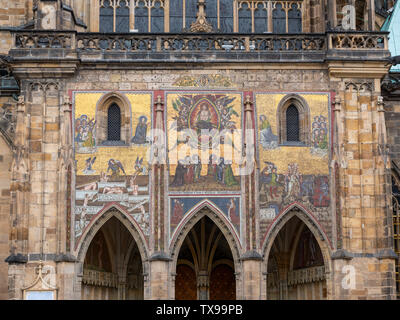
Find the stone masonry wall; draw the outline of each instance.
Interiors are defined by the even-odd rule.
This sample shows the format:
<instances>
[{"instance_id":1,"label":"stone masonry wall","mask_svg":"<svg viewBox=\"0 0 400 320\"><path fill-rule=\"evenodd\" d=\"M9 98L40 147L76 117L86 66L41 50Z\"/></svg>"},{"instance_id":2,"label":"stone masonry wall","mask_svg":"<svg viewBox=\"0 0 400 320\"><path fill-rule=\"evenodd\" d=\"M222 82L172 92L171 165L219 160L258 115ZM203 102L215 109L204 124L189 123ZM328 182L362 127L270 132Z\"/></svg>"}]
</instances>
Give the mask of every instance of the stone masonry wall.
<instances>
[{"instance_id":1,"label":"stone masonry wall","mask_svg":"<svg viewBox=\"0 0 400 320\"><path fill-rule=\"evenodd\" d=\"M10 171L12 156L10 148L1 136L0 138L0 148L1 152L0 159L0 300L7 299L8 297L7 283L8 273L8 265L5 261L9 254L9 230L10 218L9 220L10 212Z\"/></svg>"}]
</instances>

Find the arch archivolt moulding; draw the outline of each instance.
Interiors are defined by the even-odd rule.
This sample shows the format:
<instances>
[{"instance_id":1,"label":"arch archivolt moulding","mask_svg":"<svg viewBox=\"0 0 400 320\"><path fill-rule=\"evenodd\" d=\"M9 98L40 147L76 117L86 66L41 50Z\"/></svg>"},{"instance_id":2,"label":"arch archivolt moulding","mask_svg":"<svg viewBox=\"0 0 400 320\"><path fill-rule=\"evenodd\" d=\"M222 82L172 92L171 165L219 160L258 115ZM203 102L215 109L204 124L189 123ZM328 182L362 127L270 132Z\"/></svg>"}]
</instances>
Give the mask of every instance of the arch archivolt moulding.
<instances>
[{"instance_id":1,"label":"arch archivolt moulding","mask_svg":"<svg viewBox=\"0 0 400 320\"><path fill-rule=\"evenodd\" d=\"M185 220L178 228L175 232L175 234L170 243L170 252L173 263L171 270L175 271L177 266L178 258L180 249L187 235L201 218L206 216L212 220L221 231L227 241L233 256L235 270L235 274L239 274L240 266L239 260L240 258L241 246L239 241L233 228L224 216L224 214L220 212L208 201L204 201L201 205L197 207L186 215Z\"/></svg>"},{"instance_id":2,"label":"arch archivolt moulding","mask_svg":"<svg viewBox=\"0 0 400 320\"><path fill-rule=\"evenodd\" d=\"M134 240L138 247L140 255L142 260L144 273L147 268L147 263L149 255L149 251L145 240L143 234L139 231L140 229L137 224L135 220L125 213L121 209L114 205L113 205L104 212L100 212L86 228L80 239L78 243L75 251L76 255L78 261L83 264L87 251L93 239L97 233L107 221L113 217L117 218L127 229L132 236Z\"/></svg>"},{"instance_id":3,"label":"arch archivolt moulding","mask_svg":"<svg viewBox=\"0 0 400 320\"><path fill-rule=\"evenodd\" d=\"M131 130L132 114L131 105L129 101L126 96L120 93L116 92L108 92L101 97L96 104L95 118L96 122L96 144L100 145L107 140L107 131L108 109L113 103L117 104L120 109L121 115L121 140L128 144L129 144L130 138L132 134Z\"/></svg>"},{"instance_id":4,"label":"arch archivolt moulding","mask_svg":"<svg viewBox=\"0 0 400 320\"><path fill-rule=\"evenodd\" d=\"M277 109L277 120L278 128L277 132L280 145L286 141L286 130L287 126L286 121L286 112L287 108L291 105L295 106L299 112L300 135L300 139L304 144L309 145L311 141L310 134L310 121L311 123L310 114L310 108L307 102L303 97L298 94L291 93L283 97L279 103Z\"/></svg>"},{"instance_id":5,"label":"arch archivolt moulding","mask_svg":"<svg viewBox=\"0 0 400 320\"><path fill-rule=\"evenodd\" d=\"M270 227L264 240L262 247L263 262L263 267L266 273L270 252L273 244L278 234L290 219L297 217L306 225L315 237L322 252L326 272L331 271L331 261L332 247L329 239L323 229L309 211L298 203L294 203L279 215Z\"/></svg>"}]
</instances>

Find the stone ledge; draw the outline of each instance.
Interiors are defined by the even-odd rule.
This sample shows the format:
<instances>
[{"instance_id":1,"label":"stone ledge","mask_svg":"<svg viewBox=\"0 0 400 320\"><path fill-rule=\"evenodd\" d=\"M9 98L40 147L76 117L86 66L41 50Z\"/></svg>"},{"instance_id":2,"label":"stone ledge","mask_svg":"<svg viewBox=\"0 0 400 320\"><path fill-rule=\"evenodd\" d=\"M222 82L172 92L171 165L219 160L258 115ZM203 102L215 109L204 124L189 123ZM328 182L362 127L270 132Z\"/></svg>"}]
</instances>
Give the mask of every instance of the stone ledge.
<instances>
[{"instance_id":1,"label":"stone ledge","mask_svg":"<svg viewBox=\"0 0 400 320\"><path fill-rule=\"evenodd\" d=\"M397 254L391 249L383 249L379 251L376 253L370 253L350 252L348 251L343 249L339 249L332 254L331 259L334 260L351 260L354 258L367 258L388 259L397 259L399 258Z\"/></svg>"},{"instance_id":2,"label":"stone ledge","mask_svg":"<svg viewBox=\"0 0 400 320\"><path fill-rule=\"evenodd\" d=\"M24 255L19 253L17 254L13 254L6 258L5 261L6 263L11 264L23 264L28 262L28 258L27 255Z\"/></svg>"},{"instance_id":3,"label":"stone ledge","mask_svg":"<svg viewBox=\"0 0 400 320\"><path fill-rule=\"evenodd\" d=\"M77 261L76 257L71 254L67 253L68 254L60 254L55 257L54 261L57 262L75 262Z\"/></svg>"},{"instance_id":4,"label":"stone ledge","mask_svg":"<svg viewBox=\"0 0 400 320\"><path fill-rule=\"evenodd\" d=\"M398 260L399 258L398 254L395 253L394 250L390 249L382 249L381 251L380 249L376 255L377 258L382 260L385 259L394 259Z\"/></svg>"},{"instance_id":5,"label":"stone ledge","mask_svg":"<svg viewBox=\"0 0 400 320\"><path fill-rule=\"evenodd\" d=\"M151 255L151 256L148 260L149 262L154 261L171 261L173 260L169 255L164 252L155 252L155 253Z\"/></svg>"},{"instance_id":6,"label":"stone ledge","mask_svg":"<svg viewBox=\"0 0 400 320\"><path fill-rule=\"evenodd\" d=\"M263 259L261 255L257 252L253 250L252 251L248 251L243 254L240 258L241 261L247 261L251 260L256 261L262 261Z\"/></svg>"}]
</instances>

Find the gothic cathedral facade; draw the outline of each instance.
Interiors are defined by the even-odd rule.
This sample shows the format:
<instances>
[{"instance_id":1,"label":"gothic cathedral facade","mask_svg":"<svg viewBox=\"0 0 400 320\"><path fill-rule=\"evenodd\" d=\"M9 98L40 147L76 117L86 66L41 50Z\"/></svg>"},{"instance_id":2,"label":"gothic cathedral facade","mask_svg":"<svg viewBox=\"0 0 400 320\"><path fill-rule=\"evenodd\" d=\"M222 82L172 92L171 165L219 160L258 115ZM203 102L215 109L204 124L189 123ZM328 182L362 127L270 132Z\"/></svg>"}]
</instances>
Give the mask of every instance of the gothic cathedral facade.
<instances>
[{"instance_id":1,"label":"gothic cathedral facade","mask_svg":"<svg viewBox=\"0 0 400 320\"><path fill-rule=\"evenodd\" d=\"M258 300L287 299L312 300L325 299L397 299L398 281L400 170L396 124L400 110L399 87L389 75L395 62L391 56L388 33L382 26L400 3L392 1L360 0L2 0L0 11L0 299L254 299Z\"/></svg>"}]
</instances>

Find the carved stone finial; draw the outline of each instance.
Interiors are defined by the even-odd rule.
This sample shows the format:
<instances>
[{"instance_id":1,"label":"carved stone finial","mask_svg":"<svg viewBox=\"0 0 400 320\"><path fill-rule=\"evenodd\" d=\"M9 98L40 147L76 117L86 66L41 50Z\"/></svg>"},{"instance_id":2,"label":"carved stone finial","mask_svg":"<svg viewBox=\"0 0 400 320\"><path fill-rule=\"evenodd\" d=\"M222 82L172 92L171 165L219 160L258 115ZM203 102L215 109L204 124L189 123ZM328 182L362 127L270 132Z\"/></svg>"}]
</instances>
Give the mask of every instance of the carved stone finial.
<instances>
[{"instance_id":1,"label":"carved stone finial","mask_svg":"<svg viewBox=\"0 0 400 320\"><path fill-rule=\"evenodd\" d=\"M159 96L161 95L157 96L157 99L155 103L156 108L156 112L162 112L165 110L163 109L164 103L161 96Z\"/></svg>"},{"instance_id":2,"label":"carved stone finial","mask_svg":"<svg viewBox=\"0 0 400 320\"><path fill-rule=\"evenodd\" d=\"M197 17L196 21L192 23L190 27L190 31L195 33L198 32L212 32L213 28L211 24L207 21L206 16L205 8L206 4L205 5L205 0L198 0L198 10Z\"/></svg>"},{"instance_id":3,"label":"carved stone finial","mask_svg":"<svg viewBox=\"0 0 400 320\"><path fill-rule=\"evenodd\" d=\"M341 98L338 94L337 96L336 94L335 99L332 104L334 108L333 111L341 111Z\"/></svg>"},{"instance_id":4,"label":"carved stone finial","mask_svg":"<svg viewBox=\"0 0 400 320\"><path fill-rule=\"evenodd\" d=\"M24 113L25 111L25 97L23 95L19 95L18 97L17 108L17 112L21 112Z\"/></svg>"},{"instance_id":5,"label":"carved stone finial","mask_svg":"<svg viewBox=\"0 0 400 320\"><path fill-rule=\"evenodd\" d=\"M385 112L384 107L384 101L382 96L378 96L377 101L378 108L378 112Z\"/></svg>"},{"instance_id":6,"label":"carved stone finial","mask_svg":"<svg viewBox=\"0 0 400 320\"><path fill-rule=\"evenodd\" d=\"M70 105L71 104L69 95L65 95L64 100L64 104L67 105L67 104Z\"/></svg>"},{"instance_id":7,"label":"carved stone finial","mask_svg":"<svg viewBox=\"0 0 400 320\"><path fill-rule=\"evenodd\" d=\"M64 98L64 102L62 107L62 111L65 113L66 112L71 112L71 108L72 102L71 104L70 97L67 95L65 95Z\"/></svg>"},{"instance_id":8,"label":"carved stone finial","mask_svg":"<svg viewBox=\"0 0 400 320\"><path fill-rule=\"evenodd\" d=\"M245 107L245 111L247 111L252 112L253 110L253 101L251 99L250 95L247 95L244 102Z\"/></svg>"}]
</instances>

